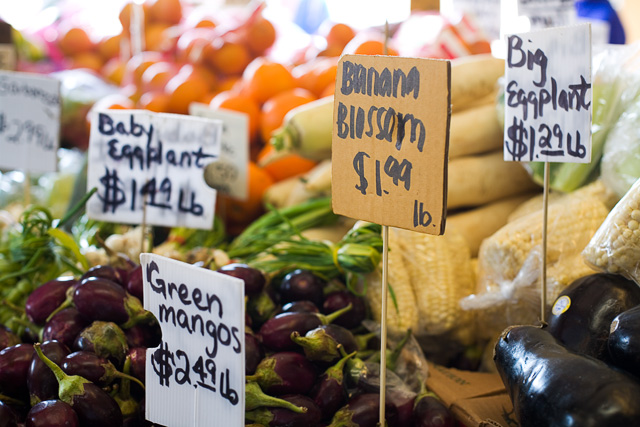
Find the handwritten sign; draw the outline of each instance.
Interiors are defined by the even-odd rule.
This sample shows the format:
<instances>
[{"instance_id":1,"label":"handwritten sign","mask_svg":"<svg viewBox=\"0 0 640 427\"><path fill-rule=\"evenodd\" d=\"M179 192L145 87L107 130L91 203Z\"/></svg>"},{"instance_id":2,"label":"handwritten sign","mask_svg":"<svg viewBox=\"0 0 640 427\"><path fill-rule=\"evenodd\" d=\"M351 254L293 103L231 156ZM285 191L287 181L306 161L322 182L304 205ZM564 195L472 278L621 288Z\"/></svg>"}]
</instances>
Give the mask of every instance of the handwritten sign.
<instances>
[{"instance_id":1,"label":"handwritten sign","mask_svg":"<svg viewBox=\"0 0 640 427\"><path fill-rule=\"evenodd\" d=\"M455 9L473 16L473 17L480 27L490 40L496 40L500 38L500 14L501 0L454 0L454 5Z\"/></svg>"},{"instance_id":2,"label":"handwritten sign","mask_svg":"<svg viewBox=\"0 0 640 427\"><path fill-rule=\"evenodd\" d=\"M332 144L332 200L334 212L341 215L430 234L443 234L445 225L447 160L449 116L450 62L441 60L355 55L344 55L339 62L334 105L334 124Z\"/></svg>"},{"instance_id":3,"label":"handwritten sign","mask_svg":"<svg viewBox=\"0 0 640 427\"><path fill-rule=\"evenodd\" d=\"M155 113L138 110L106 110L95 112L92 118L91 132L88 156L88 188L98 187L98 191L87 203L88 217L100 220L123 223L142 223L143 203L146 204L146 222L153 225L211 229L215 211L215 191L204 183L203 172L206 165L219 157L221 122L212 120L182 115Z\"/></svg>"},{"instance_id":4,"label":"handwritten sign","mask_svg":"<svg viewBox=\"0 0 640 427\"><path fill-rule=\"evenodd\" d=\"M213 119L222 121L223 125L221 140L220 156L218 160L209 164L205 170L205 180L209 186L223 193L240 200L246 200L248 196L247 168L249 156L248 114L225 110L219 110L213 109L204 104L192 103L189 111L191 115Z\"/></svg>"},{"instance_id":5,"label":"handwritten sign","mask_svg":"<svg viewBox=\"0 0 640 427\"><path fill-rule=\"evenodd\" d=\"M505 79L505 108L504 159L510 161L535 161L589 163L591 159L591 116L592 112L591 67L591 41L589 24L550 29L507 36L507 55Z\"/></svg>"},{"instance_id":6,"label":"handwritten sign","mask_svg":"<svg viewBox=\"0 0 640 427\"><path fill-rule=\"evenodd\" d=\"M575 24L577 18L577 14L573 0L518 0L517 2L519 15L529 17L530 29L532 30L570 25Z\"/></svg>"},{"instance_id":7,"label":"handwritten sign","mask_svg":"<svg viewBox=\"0 0 640 427\"><path fill-rule=\"evenodd\" d=\"M59 143L60 123L60 82L55 79L34 74L5 71L0 71L0 168L20 169L28 172L41 173L57 171L57 151Z\"/></svg>"},{"instance_id":8,"label":"handwritten sign","mask_svg":"<svg viewBox=\"0 0 640 427\"><path fill-rule=\"evenodd\" d=\"M146 366L146 397L145 416L147 420L167 426L239 426L244 424L245 364L244 331L244 282L240 279L153 254L144 253L139 257L143 272L144 294L144 307L155 315L162 329L162 343L156 348L147 349Z\"/></svg>"}]
</instances>

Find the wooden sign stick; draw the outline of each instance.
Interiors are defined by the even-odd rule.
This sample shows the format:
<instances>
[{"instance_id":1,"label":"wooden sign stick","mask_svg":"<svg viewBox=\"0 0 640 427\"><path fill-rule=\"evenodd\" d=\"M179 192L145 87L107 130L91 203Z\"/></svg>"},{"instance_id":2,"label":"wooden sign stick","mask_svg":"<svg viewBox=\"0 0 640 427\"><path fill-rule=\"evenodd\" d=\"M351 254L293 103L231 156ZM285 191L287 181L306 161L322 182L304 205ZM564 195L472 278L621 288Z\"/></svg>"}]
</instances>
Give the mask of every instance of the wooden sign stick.
<instances>
[{"instance_id":1,"label":"wooden sign stick","mask_svg":"<svg viewBox=\"0 0 640 427\"><path fill-rule=\"evenodd\" d=\"M142 214L142 220L141 224L142 232L141 240L140 253L146 252L145 244L147 235L147 221L146 217L147 211L147 202L148 192L145 192L143 199Z\"/></svg>"},{"instance_id":2,"label":"wooden sign stick","mask_svg":"<svg viewBox=\"0 0 640 427\"><path fill-rule=\"evenodd\" d=\"M387 328L387 309L388 283L388 249L389 227L386 225L382 225L382 236L383 240L382 259L382 266L381 319L380 375L379 426L385 426L386 383L386 368ZM388 48L389 30L388 21L385 21L385 33L383 49L383 54L388 55Z\"/></svg>"},{"instance_id":3,"label":"wooden sign stick","mask_svg":"<svg viewBox=\"0 0 640 427\"><path fill-rule=\"evenodd\" d=\"M25 172L24 175L24 208L28 207L31 203L31 176L29 172Z\"/></svg>"},{"instance_id":4,"label":"wooden sign stick","mask_svg":"<svg viewBox=\"0 0 640 427\"><path fill-rule=\"evenodd\" d=\"M549 162L544 162L543 200L543 214L542 237L542 253L541 276L541 311L540 320L544 323L546 318L547 290L547 235L548 213L549 176Z\"/></svg>"},{"instance_id":5,"label":"wooden sign stick","mask_svg":"<svg viewBox=\"0 0 640 427\"><path fill-rule=\"evenodd\" d=\"M142 3L143 2L135 1L132 3L130 27L131 41L131 55L133 56L145 50L144 29L144 13Z\"/></svg>"}]
</instances>

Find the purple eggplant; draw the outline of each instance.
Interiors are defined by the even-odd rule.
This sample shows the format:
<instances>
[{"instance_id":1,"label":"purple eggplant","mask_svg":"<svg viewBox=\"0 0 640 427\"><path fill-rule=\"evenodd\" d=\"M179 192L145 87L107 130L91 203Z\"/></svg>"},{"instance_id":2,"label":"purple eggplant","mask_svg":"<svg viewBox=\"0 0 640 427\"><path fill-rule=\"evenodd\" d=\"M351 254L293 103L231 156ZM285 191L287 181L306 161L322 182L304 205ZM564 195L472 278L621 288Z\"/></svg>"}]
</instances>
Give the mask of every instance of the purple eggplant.
<instances>
[{"instance_id":1,"label":"purple eggplant","mask_svg":"<svg viewBox=\"0 0 640 427\"><path fill-rule=\"evenodd\" d=\"M162 338L162 331L160 326L156 319L153 319L149 324L138 324L124 330L129 347L144 347L153 348L160 345Z\"/></svg>"},{"instance_id":2,"label":"purple eggplant","mask_svg":"<svg viewBox=\"0 0 640 427\"><path fill-rule=\"evenodd\" d=\"M60 400L47 400L40 402L33 406L27 415L25 427L49 427L53 426L66 427L79 427L80 425L78 417L76 413L70 405Z\"/></svg>"},{"instance_id":3,"label":"purple eggplant","mask_svg":"<svg viewBox=\"0 0 640 427\"><path fill-rule=\"evenodd\" d=\"M141 301L143 301L144 292L144 288L142 272L142 267L139 265L129 272L128 279L126 283L126 289L129 293L137 298Z\"/></svg>"},{"instance_id":4,"label":"purple eggplant","mask_svg":"<svg viewBox=\"0 0 640 427\"><path fill-rule=\"evenodd\" d=\"M344 406L347 401L348 397L346 386L344 382L344 370L346 362L357 354L354 352L343 357L334 365L330 367L320 376L310 392L309 395L314 401L322 413L322 419L326 420L331 419L337 410Z\"/></svg>"},{"instance_id":5,"label":"purple eggplant","mask_svg":"<svg viewBox=\"0 0 640 427\"><path fill-rule=\"evenodd\" d=\"M255 335L247 332L245 332L245 374L250 375L254 373L258 365L265 355L264 350L260 341Z\"/></svg>"},{"instance_id":6,"label":"purple eggplant","mask_svg":"<svg viewBox=\"0 0 640 427\"><path fill-rule=\"evenodd\" d=\"M29 320L38 325L43 325L54 310L64 302L66 298L66 293L68 289L78 282L72 277L63 277L48 281L37 288L30 294L25 303L25 311Z\"/></svg>"},{"instance_id":7,"label":"purple eggplant","mask_svg":"<svg viewBox=\"0 0 640 427\"><path fill-rule=\"evenodd\" d=\"M18 417L14 410L7 404L0 400L0 427L18 427Z\"/></svg>"},{"instance_id":8,"label":"purple eggplant","mask_svg":"<svg viewBox=\"0 0 640 427\"><path fill-rule=\"evenodd\" d=\"M0 324L0 350L9 347L22 343L20 339L12 330L5 326Z\"/></svg>"},{"instance_id":9,"label":"purple eggplant","mask_svg":"<svg viewBox=\"0 0 640 427\"><path fill-rule=\"evenodd\" d=\"M131 375L138 379L144 383L146 379L146 353L147 349L143 347L133 347L135 348L130 348L127 357L129 359L131 367Z\"/></svg>"},{"instance_id":10,"label":"purple eggplant","mask_svg":"<svg viewBox=\"0 0 640 427\"><path fill-rule=\"evenodd\" d=\"M129 350L125 334L119 326L112 322L95 321L79 333L72 347L75 351L89 351L106 358L120 368Z\"/></svg>"},{"instance_id":11,"label":"purple eggplant","mask_svg":"<svg viewBox=\"0 0 640 427\"><path fill-rule=\"evenodd\" d=\"M324 302L322 306L322 312L325 314L330 314L351 304L353 308L348 312L337 318L334 322L334 324L342 326L348 329L353 329L359 326L363 320L367 317L367 308L364 299L348 291L341 290L332 292L325 296Z\"/></svg>"},{"instance_id":12,"label":"purple eggplant","mask_svg":"<svg viewBox=\"0 0 640 427\"><path fill-rule=\"evenodd\" d=\"M0 351L0 393L28 402L29 395L27 385L27 377L33 353L33 346L30 344L19 344L6 348Z\"/></svg>"},{"instance_id":13,"label":"purple eggplant","mask_svg":"<svg viewBox=\"0 0 640 427\"><path fill-rule=\"evenodd\" d=\"M80 376L102 387L108 386L118 378L125 378L134 381L144 390L144 385L140 380L117 370L115 366L107 359L99 356L92 352L80 351L66 355L59 365L66 374L71 375L75 375Z\"/></svg>"},{"instance_id":14,"label":"purple eggplant","mask_svg":"<svg viewBox=\"0 0 640 427\"><path fill-rule=\"evenodd\" d=\"M283 302L289 302L305 300L310 301L320 308L324 301L324 289L326 285L326 281L317 276L308 270L296 269L285 276L282 280L279 286L279 293Z\"/></svg>"},{"instance_id":15,"label":"purple eggplant","mask_svg":"<svg viewBox=\"0 0 640 427\"><path fill-rule=\"evenodd\" d=\"M380 395L377 393L367 393L354 396L349 400L348 404L344 406L337 411L328 427L376 427L378 423L380 414ZM396 416L395 407L389 402L385 401L385 418L391 426Z\"/></svg>"},{"instance_id":16,"label":"purple eggplant","mask_svg":"<svg viewBox=\"0 0 640 427\"><path fill-rule=\"evenodd\" d=\"M223 266L217 269L217 272L241 279L244 281L245 296L254 296L261 293L265 286L266 280L264 274L259 270L251 267L246 264L238 263L232 263Z\"/></svg>"},{"instance_id":17,"label":"purple eggplant","mask_svg":"<svg viewBox=\"0 0 640 427\"><path fill-rule=\"evenodd\" d=\"M306 300L297 301L289 302L283 305L279 313L294 312L300 312L319 313L320 311L316 305L313 302Z\"/></svg>"},{"instance_id":18,"label":"purple eggplant","mask_svg":"<svg viewBox=\"0 0 640 427\"><path fill-rule=\"evenodd\" d=\"M75 290L73 297L74 304L80 313L90 320L99 320L113 322L120 325L124 328L128 328L140 323L148 323L153 321L154 317L152 313L144 309L139 299L126 292L126 290L116 283L110 280L102 278L90 278L79 285Z\"/></svg>"},{"instance_id":19,"label":"purple eggplant","mask_svg":"<svg viewBox=\"0 0 640 427\"><path fill-rule=\"evenodd\" d=\"M423 392L415 398L415 402L413 410L413 425L416 427L452 427L456 426L456 421L452 414L442 401L434 394L429 392Z\"/></svg>"},{"instance_id":20,"label":"purple eggplant","mask_svg":"<svg viewBox=\"0 0 640 427\"><path fill-rule=\"evenodd\" d=\"M33 353L32 358L27 377L27 386L29 391L31 407L41 401L58 399L58 383L53 373L41 360L36 353ZM68 347L59 341L52 340L41 343L41 348L44 354L54 362L59 364L70 351Z\"/></svg>"},{"instance_id":21,"label":"purple eggplant","mask_svg":"<svg viewBox=\"0 0 640 427\"><path fill-rule=\"evenodd\" d=\"M307 411L306 408L297 406L288 401L265 394L258 383L249 381L245 386L245 411L250 411L262 407L275 407L284 408L297 413L303 413Z\"/></svg>"},{"instance_id":22,"label":"purple eggplant","mask_svg":"<svg viewBox=\"0 0 640 427\"><path fill-rule=\"evenodd\" d=\"M47 321L43 330L43 340L57 340L71 348L78 334L89 325L89 321L74 308L70 307L63 310L56 314Z\"/></svg>"},{"instance_id":23,"label":"purple eggplant","mask_svg":"<svg viewBox=\"0 0 640 427\"><path fill-rule=\"evenodd\" d=\"M245 419L263 426L274 427L316 427L320 425L321 419L321 413L319 409L311 399L306 396L296 394L282 395L282 399L289 402L298 407L303 407L307 410L303 412L295 412L285 408L275 407L268 407L260 408L245 412Z\"/></svg>"},{"instance_id":24,"label":"purple eggplant","mask_svg":"<svg viewBox=\"0 0 640 427\"><path fill-rule=\"evenodd\" d=\"M623 369L640 378L640 305L639 305L622 313L615 317L611 324L608 340L608 348L612 362L615 366Z\"/></svg>"},{"instance_id":25,"label":"purple eggplant","mask_svg":"<svg viewBox=\"0 0 640 427\"><path fill-rule=\"evenodd\" d=\"M80 281L81 282L87 281L89 279L99 278L103 278L113 282L123 287L126 285L126 282L123 278L119 270L111 265L96 265L88 270L81 276Z\"/></svg>"},{"instance_id":26,"label":"purple eggplant","mask_svg":"<svg viewBox=\"0 0 640 427\"><path fill-rule=\"evenodd\" d=\"M296 331L292 333L291 338L294 342L302 347L307 358L313 361L332 362L340 358L340 353L338 347L340 344L348 354L359 350L358 345L353 334L347 329L341 326L330 324L320 326L307 332L304 336L300 336Z\"/></svg>"},{"instance_id":27,"label":"purple eggplant","mask_svg":"<svg viewBox=\"0 0 640 427\"><path fill-rule=\"evenodd\" d=\"M257 295L249 297L246 307L246 312L251 319L251 324L258 327L271 318L277 313L278 309L275 299L270 293L265 290Z\"/></svg>"},{"instance_id":28,"label":"purple eggplant","mask_svg":"<svg viewBox=\"0 0 640 427\"><path fill-rule=\"evenodd\" d=\"M315 366L300 353L290 352L279 352L264 358L257 367L255 374L246 376L247 381L256 381L267 394L280 396L287 394L307 394L317 379L317 370Z\"/></svg>"},{"instance_id":29,"label":"purple eggplant","mask_svg":"<svg viewBox=\"0 0 640 427\"><path fill-rule=\"evenodd\" d=\"M79 376L69 376L56 364L49 359L43 354L39 344L35 344L34 347L38 355L49 368L51 369L59 383L59 398L64 402L69 404L77 414L81 425L96 427L121 427L123 424L123 418L120 409L114 399L110 396L98 386Z\"/></svg>"},{"instance_id":30,"label":"purple eggplant","mask_svg":"<svg viewBox=\"0 0 640 427\"><path fill-rule=\"evenodd\" d=\"M299 346L291 340L291 334L295 332L301 335L324 324L328 324L345 312L351 309L351 305L344 308L326 316L318 313L297 312L291 313L282 313L266 321L261 327L259 333L265 346L275 351L294 350Z\"/></svg>"},{"instance_id":31,"label":"purple eggplant","mask_svg":"<svg viewBox=\"0 0 640 427\"><path fill-rule=\"evenodd\" d=\"M416 400L416 393L412 391L407 387L401 386L397 387L387 387L385 399L394 406L395 416L393 424L389 423L391 427L403 427L412 425L414 410L414 404Z\"/></svg>"}]
</instances>

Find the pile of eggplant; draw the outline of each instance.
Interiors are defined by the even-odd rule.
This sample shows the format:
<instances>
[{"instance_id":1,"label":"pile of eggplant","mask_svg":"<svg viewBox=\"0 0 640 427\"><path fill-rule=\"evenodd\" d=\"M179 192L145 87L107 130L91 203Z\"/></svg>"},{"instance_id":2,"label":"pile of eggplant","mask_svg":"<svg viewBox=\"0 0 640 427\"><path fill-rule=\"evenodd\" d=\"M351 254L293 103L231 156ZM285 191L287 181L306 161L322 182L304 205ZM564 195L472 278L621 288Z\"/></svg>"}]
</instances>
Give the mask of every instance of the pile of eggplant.
<instances>
[{"instance_id":1,"label":"pile of eggplant","mask_svg":"<svg viewBox=\"0 0 640 427\"><path fill-rule=\"evenodd\" d=\"M142 307L143 292L141 267L130 262L125 267L104 265L92 268L79 278L61 278L42 284L28 297L22 317L25 333L18 337L5 327L0 328L0 427L80 426L85 427L151 426L144 418L146 349L160 345L162 333L155 317ZM379 421L380 357L378 333L364 327L368 317L365 300L335 281L327 282L309 271L299 269L268 281L262 272L245 264L231 263L216 270L244 280L247 299L245 340L246 360L245 424L257 427L326 427L375 427ZM423 377L410 372L406 361L412 336L409 330L387 353L386 420L390 427L455 426L454 418L438 398L424 389Z\"/></svg>"},{"instance_id":2,"label":"pile of eggplant","mask_svg":"<svg viewBox=\"0 0 640 427\"><path fill-rule=\"evenodd\" d=\"M495 346L494 361L513 404L515 413L522 427L535 426L559 426L604 427L640 425L640 288L636 283L618 275L599 273L580 278L567 287L556 300L547 316L548 324L541 326L512 326L503 331Z\"/></svg>"}]
</instances>

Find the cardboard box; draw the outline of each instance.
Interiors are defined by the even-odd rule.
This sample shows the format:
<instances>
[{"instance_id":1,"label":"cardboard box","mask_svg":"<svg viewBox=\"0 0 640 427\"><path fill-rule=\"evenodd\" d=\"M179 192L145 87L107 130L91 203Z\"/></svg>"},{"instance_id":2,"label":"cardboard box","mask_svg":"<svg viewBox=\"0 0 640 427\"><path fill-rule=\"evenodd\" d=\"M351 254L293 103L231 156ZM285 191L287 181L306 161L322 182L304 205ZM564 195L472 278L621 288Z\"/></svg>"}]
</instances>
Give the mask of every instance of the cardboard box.
<instances>
[{"instance_id":1,"label":"cardboard box","mask_svg":"<svg viewBox=\"0 0 640 427\"><path fill-rule=\"evenodd\" d=\"M515 418L511 401L498 374L464 371L447 368L429 363L429 376L426 383L428 389L440 397L450 409L458 421L468 427L516 427L520 425Z\"/></svg>"}]
</instances>

